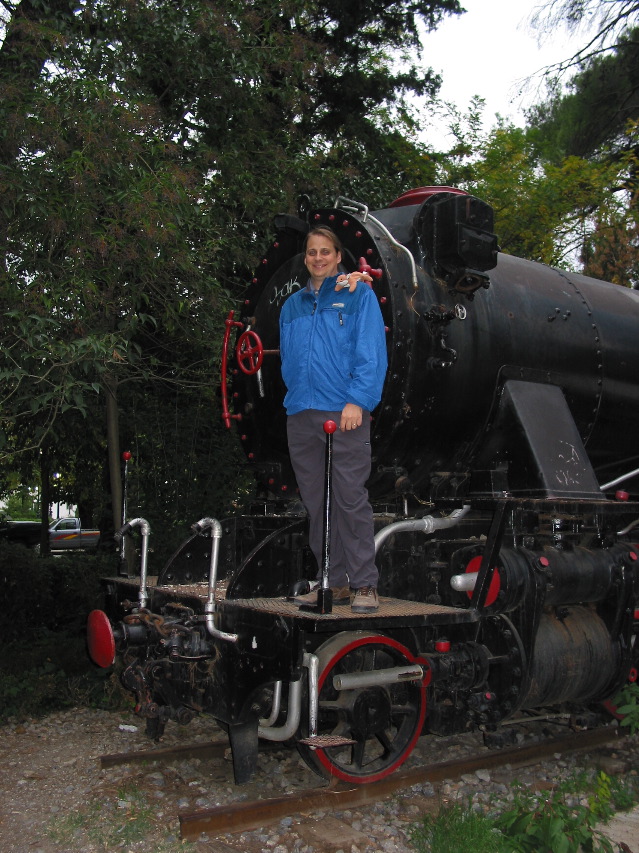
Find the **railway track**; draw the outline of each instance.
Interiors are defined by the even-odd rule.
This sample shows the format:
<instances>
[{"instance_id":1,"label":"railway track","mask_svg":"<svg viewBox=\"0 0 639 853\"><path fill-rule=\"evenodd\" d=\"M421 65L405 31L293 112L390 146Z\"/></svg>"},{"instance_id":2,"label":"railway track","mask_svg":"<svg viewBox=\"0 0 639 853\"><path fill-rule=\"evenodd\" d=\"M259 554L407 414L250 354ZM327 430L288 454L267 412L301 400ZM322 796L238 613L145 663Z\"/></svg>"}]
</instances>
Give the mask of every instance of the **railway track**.
<instances>
[{"instance_id":1,"label":"railway track","mask_svg":"<svg viewBox=\"0 0 639 853\"><path fill-rule=\"evenodd\" d=\"M340 782L277 797L232 803L198 811L179 813L180 835L183 840L196 840L203 833L213 836L249 831L275 823L285 817L299 813L342 810L370 805L417 785L427 783L436 784L448 779L454 780L480 769L494 769L507 764L514 768L539 763L555 755L595 749L619 741L625 736L615 724L595 729L574 733L525 746L509 747L456 760L440 762L397 772L381 780L363 785L349 785ZM223 759L229 752L228 740L208 742L100 756L102 769L136 762L166 762L195 757L202 759Z\"/></svg>"}]
</instances>

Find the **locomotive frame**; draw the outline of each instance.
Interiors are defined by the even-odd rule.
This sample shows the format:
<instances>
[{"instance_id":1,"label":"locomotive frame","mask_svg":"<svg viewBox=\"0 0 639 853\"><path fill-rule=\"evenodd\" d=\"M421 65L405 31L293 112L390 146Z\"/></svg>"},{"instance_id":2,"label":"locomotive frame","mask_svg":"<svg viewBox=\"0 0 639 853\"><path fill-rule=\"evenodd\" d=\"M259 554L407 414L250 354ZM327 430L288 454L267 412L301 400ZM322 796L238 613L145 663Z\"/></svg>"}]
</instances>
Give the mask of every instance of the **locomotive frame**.
<instances>
[{"instance_id":1,"label":"locomotive frame","mask_svg":"<svg viewBox=\"0 0 639 853\"><path fill-rule=\"evenodd\" d=\"M143 518L128 522L119 535L138 527L143 536L140 578L105 578L106 607L89 615L90 655L103 667L120 658L123 682L136 696L136 712L147 720L148 734L158 738L169 719L185 723L199 713L209 714L228 728L236 782L246 782L255 770L260 739L295 744L313 771L361 785L393 773L409 756L419 737L481 729L490 737L517 714L549 707L596 716L623 684L637 679L639 616L639 471L633 433L639 421L639 385L634 372L639 356L639 293L499 254L489 205L446 186L413 190L375 214L359 203L339 198L332 208L315 210L303 199L298 216L283 215L276 220L277 238L266 253L247 292L240 319L227 318L222 367L223 418L229 427L234 420L258 486L251 510L226 520L205 517L156 577L147 572L148 525ZM378 613L308 612L295 606L289 593L317 572L306 538L306 519L287 456L277 335L279 308L288 294L303 284L302 242L309 226L328 223L343 240L345 266L371 272L387 330L389 369L381 403L372 418L373 470L369 485L375 516L380 603Z\"/></svg>"}]
</instances>

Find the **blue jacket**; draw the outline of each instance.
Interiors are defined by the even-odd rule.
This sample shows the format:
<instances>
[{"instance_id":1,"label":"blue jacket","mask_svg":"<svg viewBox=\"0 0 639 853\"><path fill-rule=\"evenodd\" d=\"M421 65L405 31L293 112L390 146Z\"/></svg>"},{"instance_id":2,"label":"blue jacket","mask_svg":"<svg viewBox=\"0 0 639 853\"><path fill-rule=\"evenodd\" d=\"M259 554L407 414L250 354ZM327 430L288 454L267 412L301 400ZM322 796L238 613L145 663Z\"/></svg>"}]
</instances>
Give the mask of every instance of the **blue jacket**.
<instances>
[{"instance_id":1,"label":"blue jacket","mask_svg":"<svg viewBox=\"0 0 639 853\"><path fill-rule=\"evenodd\" d=\"M340 412L347 403L353 403L370 412L380 401L387 365L387 359L384 326L376 295L367 284L360 282L352 294L347 287L335 292L336 276L325 279L317 297L309 287L293 293L284 304L280 316L280 348L283 378L287 389L284 404L289 415L308 409Z\"/></svg>"}]
</instances>

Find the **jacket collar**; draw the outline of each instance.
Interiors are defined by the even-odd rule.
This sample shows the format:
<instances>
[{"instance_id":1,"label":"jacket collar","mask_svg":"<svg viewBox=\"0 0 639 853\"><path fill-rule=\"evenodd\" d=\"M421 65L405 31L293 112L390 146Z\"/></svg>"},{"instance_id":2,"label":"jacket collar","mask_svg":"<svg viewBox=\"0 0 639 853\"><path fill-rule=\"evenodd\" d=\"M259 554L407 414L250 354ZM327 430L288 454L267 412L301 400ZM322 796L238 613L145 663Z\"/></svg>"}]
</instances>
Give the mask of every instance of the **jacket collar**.
<instances>
[{"instance_id":1,"label":"jacket collar","mask_svg":"<svg viewBox=\"0 0 639 853\"><path fill-rule=\"evenodd\" d=\"M325 295L328 292L335 293L335 285L337 278L341 273L336 274L338 275L326 277L323 281L322 285L316 296L312 286L310 278L307 281L305 292L314 299L317 298L318 301L327 299Z\"/></svg>"}]
</instances>

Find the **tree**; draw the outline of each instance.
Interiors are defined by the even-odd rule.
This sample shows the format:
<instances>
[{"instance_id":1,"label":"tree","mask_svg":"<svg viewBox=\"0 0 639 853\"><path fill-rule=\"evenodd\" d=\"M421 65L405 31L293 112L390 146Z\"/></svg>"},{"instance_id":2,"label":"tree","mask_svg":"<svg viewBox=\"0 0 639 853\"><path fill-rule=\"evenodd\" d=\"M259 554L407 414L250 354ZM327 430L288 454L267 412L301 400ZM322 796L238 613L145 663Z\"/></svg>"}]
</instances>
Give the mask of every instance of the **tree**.
<instances>
[{"instance_id":1,"label":"tree","mask_svg":"<svg viewBox=\"0 0 639 853\"><path fill-rule=\"evenodd\" d=\"M595 227L584 242L583 253L584 273L619 284L639 289L639 206L635 198L631 198L628 204L618 206L618 209L609 211L607 215L598 217Z\"/></svg>"},{"instance_id":2,"label":"tree","mask_svg":"<svg viewBox=\"0 0 639 853\"><path fill-rule=\"evenodd\" d=\"M546 74L550 77L562 77L567 72L573 72L618 46L620 34L636 25L639 20L639 2L635 0L608 0L604 2L597 0L549 0L538 7L531 17L531 25L542 33L551 33L564 26L571 37L571 44L577 43L581 45L563 60L548 68ZM586 34L583 40L579 39L580 30L584 30Z\"/></svg>"},{"instance_id":3,"label":"tree","mask_svg":"<svg viewBox=\"0 0 639 853\"><path fill-rule=\"evenodd\" d=\"M529 111L528 120L544 159L559 170L574 157L584 164L582 172L597 172L604 177L600 201L590 201L585 227L581 228L580 253L585 272L624 284L636 285L636 270L639 265L637 238L637 158L639 154L637 127L639 120L639 26L639 3L620 0L602 4L564 0L544 6L551 11L550 24L562 18L573 31L587 18L592 34L571 58L554 69L559 74L547 100ZM572 78L563 86L563 73L577 69Z\"/></svg>"},{"instance_id":4,"label":"tree","mask_svg":"<svg viewBox=\"0 0 639 853\"><path fill-rule=\"evenodd\" d=\"M616 46L606 55L592 57L568 83L568 92L553 93L548 100L532 108L527 117L530 124L538 128L544 139L547 154L557 160L566 156L590 157L600 153L607 145L609 155L614 156L626 149L630 137L625 133L629 121L639 120L639 28L633 28L621 35Z\"/></svg>"},{"instance_id":5,"label":"tree","mask_svg":"<svg viewBox=\"0 0 639 853\"><path fill-rule=\"evenodd\" d=\"M298 194L310 187L333 194L337 170L326 181L327 164L338 163L345 180L339 190L388 187L399 181L404 166L414 169L414 150L396 135L388 144L394 160L377 165L370 155L361 163L362 139L386 141L390 121L409 121L401 100L408 91L434 91L438 80L406 60L397 72L390 53L416 47L420 16L432 28L444 13L460 11L456 0L406 0L389 4L374 0L351 5L346 12L334 1L291 0L275 6L262 0L181 0L91 0L77 7L54 0L23 0L7 4L6 35L0 53L0 125L4 130L0 176L3 236L0 300L10 322L0 336L3 451L7 460L65 441L77 426L76 416L107 419L114 525L118 519L120 454L117 439L137 393L170 397L201 394L209 386L229 298L237 294L257 260L273 213L293 208ZM96 435L95 457L104 451Z\"/></svg>"},{"instance_id":6,"label":"tree","mask_svg":"<svg viewBox=\"0 0 639 853\"><path fill-rule=\"evenodd\" d=\"M479 105L475 104L466 118L460 116L453 128L457 138L451 151L437 158L437 183L456 186L482 198L491 204L495 211L495 227L502 251L553 265L576 269L581 267L587 254L595 250L587 247L594 234L601 231L602 223L632 221L632 209L626 205L623 189L624 177L632 166L634 155L631 144L627 154L616 159L605 157L587 159L571 156L556 162L546 156L545 140L537 128L519 128L503 121L486 133L481 126Z\"/></svg>"}]
</instances>

